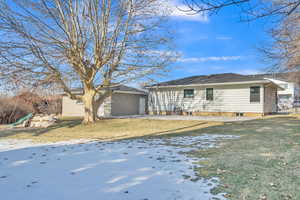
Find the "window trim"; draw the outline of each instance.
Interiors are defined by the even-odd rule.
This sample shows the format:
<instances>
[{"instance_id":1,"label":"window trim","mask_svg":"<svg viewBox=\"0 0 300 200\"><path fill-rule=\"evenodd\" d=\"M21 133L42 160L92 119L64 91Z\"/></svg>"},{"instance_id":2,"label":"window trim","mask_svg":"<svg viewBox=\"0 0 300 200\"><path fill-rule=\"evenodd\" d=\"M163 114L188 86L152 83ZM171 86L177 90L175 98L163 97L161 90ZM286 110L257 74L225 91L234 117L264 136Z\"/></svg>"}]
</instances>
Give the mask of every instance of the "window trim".
<instances>
[{"instance_id":1,"label":"window trim","mask_svg":"<svg viewBox=\"0 0 300 200\"><path fill-rule=\"evenodd\" d=\"M184 98L194 98L195 94L195 90L193 89L184 89L183 93L184 91ZM193 91L193 95L191 96L186 96L185 92L187 91Z\"/></svg>"},{"instance_id":2,"label":"window trim","mask_svg":"<svg viewBox=\"0 0 300 200\"><path fill-rule=\"evenodd\" d=\"M250 92L249 96L250 94L249 99L250 103L261 103L261 86L250 86L249 91L250 89L249 93ZM258 95L259 93L258 98L259 98L257 102L257 100L255 101L253 101L251 97L252 94L251 89L254 88L259 88L258 92L259 91Z\"/></svg>"},{"instance_id":3,"label":"window trim","mask_svg":"<svg viewBox=\"0 0 300 200\"><path fill-rule=\"evenodd\" d=\"M205 96L206 101L214 101L214 88L205 88L205 95L206 97ZM210 90L212 90L212 99L208 99L208 90L212 89Z\"/></svg>"}]
</instances>

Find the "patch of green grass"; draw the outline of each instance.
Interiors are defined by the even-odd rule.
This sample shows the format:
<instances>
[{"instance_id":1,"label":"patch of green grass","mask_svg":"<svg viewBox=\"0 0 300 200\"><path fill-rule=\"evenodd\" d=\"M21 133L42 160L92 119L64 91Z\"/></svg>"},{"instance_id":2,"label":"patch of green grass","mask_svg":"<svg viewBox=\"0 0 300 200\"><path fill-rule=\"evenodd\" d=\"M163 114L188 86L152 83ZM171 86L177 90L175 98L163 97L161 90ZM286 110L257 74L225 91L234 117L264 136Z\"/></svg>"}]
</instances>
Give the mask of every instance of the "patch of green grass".
<instances>
[{"instance_id":1,"label":"patch of green grass","mask_svg":"<svg viewBox=\"0 0 300 200\"><path fill-rule=\"evenodd\" d=\"M228 198L237 200L246 199L269 199L273 200L292 199L300 199L300 120L296 118L288 117L282 118L271 118L267 119L242 122L228 123L221 126L214 126L195 131L193 134L211 133L214 134L227 134L241 136L237 139L221 141L218 148L204 150L192 151L190 156L195 156L201 158L208 158L208 160L203 160L198 163L203 167L198 168L197 172L200 176L208 178L211 177L220 177L220 186L216 188L211 192L215 193L224 192L228 193Z\"/></svg>"}]
</instances>

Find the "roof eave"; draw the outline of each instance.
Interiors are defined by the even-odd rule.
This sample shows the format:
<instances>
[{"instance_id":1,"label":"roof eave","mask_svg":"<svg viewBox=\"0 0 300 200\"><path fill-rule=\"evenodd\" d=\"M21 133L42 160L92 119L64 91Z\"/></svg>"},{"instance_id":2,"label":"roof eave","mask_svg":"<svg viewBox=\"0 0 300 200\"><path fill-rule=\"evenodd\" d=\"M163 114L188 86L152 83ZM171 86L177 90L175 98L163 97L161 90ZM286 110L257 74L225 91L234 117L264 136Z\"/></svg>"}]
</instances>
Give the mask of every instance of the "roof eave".
<instances>
[{"instance_id":1,"label":"roof eave","mask_svg":"<svg viewBox=\"0 0 300 200\"><path fill-rule=\"evenodd\" d=\"M271 80L269 84L272 86L276 87L278 89L276 90L282 91L286 90L285 89L281 87L281 86L277 84L272 81Z\"/></svg>"},{"instance_id":2,"label":"roof eave","mask_svg":"<svg viewBox=\"0 0 300 200\"><path fill-rule=\"evenodd\" d=\"M230 85L247 84L264 84L272 82L269 80L259 80L255 81L247 81L231 82L215 83L198 84L194 84L180 85L174 85L158 86L151 86L145 87L149 89L154 88L167 88L182 87L186 87L203 86L209 86L226 85Z\"/></svg>"},{"instance_id":3,"label":"roof eave","mask_svg":"<svg viewBox=\"0 0 300 200\"><path fill-rule=\"evenodd\" d=\"M113 91L113 93L117 93L130 94L144 95L148 95L147 94L146 92L141 92L135 91L137 92L131 91L120 91L117 90Z\"/></svg>"},{"instance_id":4,"label":"roof eave","mask_svg":"<svg viewBox=\"0 0 300 200\"><path fill-rule=\"evenodd\" d=\"M145 92L131 91L127 91L113 90L113 93L117 93L130 94L143 95L147 95L147 93ZM71 93L75 94L73 95L83 95L83 91L75 91ZM63 95L67 96L67 95L65 92L61 95Z\"/></svg>"}]
</instances>

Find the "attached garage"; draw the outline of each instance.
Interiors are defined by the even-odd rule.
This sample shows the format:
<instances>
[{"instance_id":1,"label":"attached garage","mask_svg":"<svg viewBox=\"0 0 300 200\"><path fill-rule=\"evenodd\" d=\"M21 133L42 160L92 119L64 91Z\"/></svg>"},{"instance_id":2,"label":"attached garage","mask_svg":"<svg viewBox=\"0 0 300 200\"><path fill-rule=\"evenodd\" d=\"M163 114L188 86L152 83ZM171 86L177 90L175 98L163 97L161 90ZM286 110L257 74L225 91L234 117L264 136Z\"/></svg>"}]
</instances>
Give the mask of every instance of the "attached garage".
<instances>
[{"instance_id":1,"label":"attached garage","mask_svg":"<svg viewBox=\"0 0 300 200\"><path fill-rule=\"evenodd\" d=\"M146 113L147 109L147 104L146 106L147 98L147 93L141 90L123 85L113 87L113 93L111 97L106 98L105 102L101 105L98 111L98 116L101 117L117 116L134 115L142 115ZM77 100L73 100L64 94L62 102L62 116L80 116L78 117L84 116L84 107L83 102ZM82 90L77 89L75 93L82 94Z\"/></svg>"}]
</instances>

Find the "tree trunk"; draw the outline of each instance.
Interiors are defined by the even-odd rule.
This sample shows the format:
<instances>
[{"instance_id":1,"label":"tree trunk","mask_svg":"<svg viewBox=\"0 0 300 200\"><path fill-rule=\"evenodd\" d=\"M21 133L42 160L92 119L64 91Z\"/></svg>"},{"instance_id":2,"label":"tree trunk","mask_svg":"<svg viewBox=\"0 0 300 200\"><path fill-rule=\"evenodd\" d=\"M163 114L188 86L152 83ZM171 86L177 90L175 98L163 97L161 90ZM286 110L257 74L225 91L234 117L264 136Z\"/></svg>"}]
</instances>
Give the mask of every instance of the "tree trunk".
<instances>
[{"instance_id":1,"label":"tree trunk","mask_svg":"<svg viewBox=\"0 0 300 200\"><path fill-rule=\"evenodd\" d=\"M93 91L86 91L84 95L82 96L82 100L84 104L84 117L83 124L90 124L95 122L96 121L97 113L95 109L94 102L95 92Z\"/></svg>"}]
</instances>

